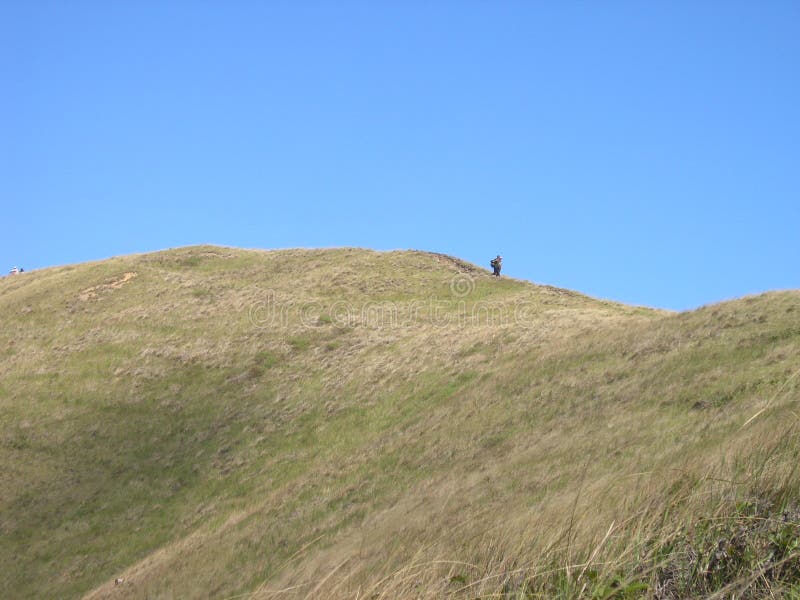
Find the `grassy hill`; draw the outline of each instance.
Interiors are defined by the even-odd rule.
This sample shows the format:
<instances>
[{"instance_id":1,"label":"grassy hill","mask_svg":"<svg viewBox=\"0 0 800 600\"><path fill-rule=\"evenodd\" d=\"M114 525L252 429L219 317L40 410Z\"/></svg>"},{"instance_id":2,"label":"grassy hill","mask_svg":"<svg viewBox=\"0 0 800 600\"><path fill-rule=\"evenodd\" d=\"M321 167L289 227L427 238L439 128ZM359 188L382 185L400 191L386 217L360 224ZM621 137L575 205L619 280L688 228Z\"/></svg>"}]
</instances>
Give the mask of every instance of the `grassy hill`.
<instances>
[{"instance_id":1,"label":"grassy hill","mask_svg":"<svg viewBox=\"0 0 800 600\"><path fill-rule=\"evenodd\" d=\"M360 249L254 251L202 246L43 270L0 279L0 598L38 598L656 598L800 596L800 477L797 473L800 385L800 291L769 293L677 314L601 301L566 290L503 278L451 257L423 252L374 252Z\"/></svg>"}]
</instances>

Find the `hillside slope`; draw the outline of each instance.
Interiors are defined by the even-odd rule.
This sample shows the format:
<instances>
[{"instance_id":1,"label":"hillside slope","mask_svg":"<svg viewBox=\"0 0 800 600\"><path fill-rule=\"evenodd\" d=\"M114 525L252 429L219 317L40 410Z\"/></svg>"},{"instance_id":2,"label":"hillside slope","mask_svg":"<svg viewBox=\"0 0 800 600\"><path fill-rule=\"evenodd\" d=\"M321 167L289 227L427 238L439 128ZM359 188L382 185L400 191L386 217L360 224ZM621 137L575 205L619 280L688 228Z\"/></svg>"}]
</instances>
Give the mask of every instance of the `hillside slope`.
<instances>
[{"instance_id":1,"label":"hillside slope","mask_svg":"<svg viewBox=\"0 0 800 600\"><path fill-rule=\"evenodd\" d=\"M673 529L720 508L769 497L784 509L794 496L800 331L800 293L772 293L677 314L595 300L573 292L502 278L451 257L422 252L375 252L357 249L260 251L194 247L27 273L0 281L0 462L0 561L0 596L18 598L172 598L363 597L365 592L392 597L474 597L514 574L551 560L566 564L566 597L594 593L609 569L589 567L633 535L618 528L646 515L649 520L633 533L644 535L668 506ZM585 565L574 574L568 562Z\"/></svg>"}]
</instances>

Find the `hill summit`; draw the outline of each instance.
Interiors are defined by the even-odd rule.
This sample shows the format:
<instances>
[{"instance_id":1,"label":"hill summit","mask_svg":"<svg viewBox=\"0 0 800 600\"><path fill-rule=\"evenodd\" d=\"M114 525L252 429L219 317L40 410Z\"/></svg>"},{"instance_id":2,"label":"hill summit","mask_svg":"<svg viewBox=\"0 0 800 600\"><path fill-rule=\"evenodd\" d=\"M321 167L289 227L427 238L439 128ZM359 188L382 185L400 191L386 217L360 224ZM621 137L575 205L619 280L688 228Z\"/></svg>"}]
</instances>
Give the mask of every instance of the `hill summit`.
<instances>
[{"instance_id":1,"label":"hill summit","mask_svg":"<svg viewBox=\"0 0 800 600\"><path fill-rule=\"evenodd\" d=\"M0 461L0 592L6 598L579 598L747 596L800 593L797 414L800 337L800 292L774 292L681 313L627 306L552 287L501 277L453 257L421 251L377 252L359 249L255 251L199 246L35 271L0 280Z\"/></svg>"}]
</instances>

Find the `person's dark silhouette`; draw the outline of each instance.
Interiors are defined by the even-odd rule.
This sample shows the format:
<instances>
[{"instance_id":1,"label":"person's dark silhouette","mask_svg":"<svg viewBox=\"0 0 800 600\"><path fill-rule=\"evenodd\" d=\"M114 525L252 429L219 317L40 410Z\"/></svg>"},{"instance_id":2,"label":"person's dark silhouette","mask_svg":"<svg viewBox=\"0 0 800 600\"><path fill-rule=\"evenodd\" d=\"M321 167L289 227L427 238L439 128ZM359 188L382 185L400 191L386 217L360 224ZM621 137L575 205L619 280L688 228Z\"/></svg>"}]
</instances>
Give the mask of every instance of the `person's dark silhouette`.
<instances>
[{"instance_id":1,"label":"person's dark silhouette","mask_svg":"<svg viewBox=\"0 0 800 600\"><path fill-rule=\"evenodd\" d=\"M502 257L498 254L497 257L493 259L490 263L493 269L493 275L500 278L500 274L502 266Z\"/></svg>"}]
</instances>

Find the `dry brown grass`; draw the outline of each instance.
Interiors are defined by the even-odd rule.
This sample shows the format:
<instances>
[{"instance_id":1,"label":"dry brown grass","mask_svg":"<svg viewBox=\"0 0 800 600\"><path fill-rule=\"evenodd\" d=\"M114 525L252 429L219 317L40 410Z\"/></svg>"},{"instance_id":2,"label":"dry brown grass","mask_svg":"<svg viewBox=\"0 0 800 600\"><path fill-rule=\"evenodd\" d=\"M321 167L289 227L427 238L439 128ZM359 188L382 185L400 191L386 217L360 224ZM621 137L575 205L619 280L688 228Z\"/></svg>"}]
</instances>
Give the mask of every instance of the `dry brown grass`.
<instances>
[{"instance_id":1,"label":"dry brown grass","mask_svg":"<svg viewBox=\"0 0 800 600\"><path fill-rule=\"evenodd\" d=\"M0 281L0 348L6 348L0 363L0 458L7 467L0 473L0 559L12 567L0 577L0 590L10 597L169 598L385 598L593 597L644 581L651 597L663 580L654 552L709 519L733 514L747 498L795 489L791 432L775 447L774 432L797 420L800 295L795 292L769 294L680 314L618 305L558 289L490 276L486 271L448 257L421 252L378 253L354 249L257 252L200 246L48 270ZM283 311L278 321L265 322L263 307L270 302ZM345 306L351 319L343 326L335 309ZM509 317L491 322L492 310Z\"/></svg>"}]
</instances>

